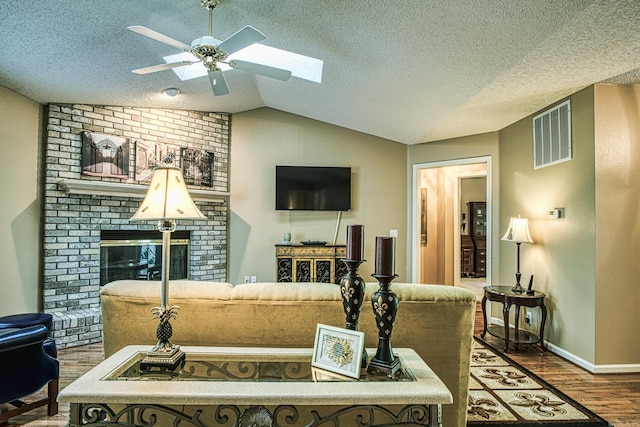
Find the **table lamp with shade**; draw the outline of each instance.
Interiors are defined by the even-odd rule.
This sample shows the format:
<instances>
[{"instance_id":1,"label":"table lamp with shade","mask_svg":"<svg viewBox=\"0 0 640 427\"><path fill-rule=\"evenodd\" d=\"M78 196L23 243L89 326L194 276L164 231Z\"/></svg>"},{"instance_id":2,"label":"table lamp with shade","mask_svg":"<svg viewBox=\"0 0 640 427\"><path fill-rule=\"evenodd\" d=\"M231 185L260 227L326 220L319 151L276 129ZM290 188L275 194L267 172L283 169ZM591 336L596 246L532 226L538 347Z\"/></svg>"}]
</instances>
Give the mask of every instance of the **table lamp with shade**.
<instances>
[{"instance_id":1,"label":"table lamp with shade","mask_svg":"<svg viewBox=\"0 0 640 427\"><path fill-rule=\"evenodd\" d=\"M521 243L534 243L531 237L528 226L528 218L512 217L508 228L505 234L502 238L502 240L516 243L517 247L517 261L516 282L516 286L512 288L512 292L521 293L525 290L520 284L521 273L520 272L520 247Z\"/></svg>"},{"instance_id":2,"label":"table lamp with shade","mask_svg":"<svg viewBox=\"0 0 640 427\"><path fill-rule=\"evenodd\" d=\"M161 300L159 307L154 307L151 311L160 322L156 331L157 343L141 363L141 370L156 367L163 369L173 370L183 361L185 356L178 346L171 343L172 329L169 320L177 316L178 306L168 307L168 300L170 269L170 251L171 233L176 229L176 220L184 219L193 220L206 219L190 197L180 168L173 166L169 158L164 164L155 168L153 173L148 191L139 208L129 221L142 221L157 220L158 229L162 234Z\"/></svg>"}]
</instances>

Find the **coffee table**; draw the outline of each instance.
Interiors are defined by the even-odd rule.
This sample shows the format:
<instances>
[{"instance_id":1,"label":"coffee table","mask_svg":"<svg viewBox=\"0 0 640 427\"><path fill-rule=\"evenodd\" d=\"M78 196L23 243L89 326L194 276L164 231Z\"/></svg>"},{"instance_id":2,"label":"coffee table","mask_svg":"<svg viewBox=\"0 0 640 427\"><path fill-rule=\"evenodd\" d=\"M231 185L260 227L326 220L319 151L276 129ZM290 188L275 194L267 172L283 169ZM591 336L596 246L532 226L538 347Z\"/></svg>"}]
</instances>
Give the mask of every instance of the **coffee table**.
<instances>
[{"instance_id":1,"label":"coffee table","mask_svg":"<svg viewBox=\"0 0 640 427\"><path fill-rule=\"evenodd\" d=\"M454 402L449 390L413 349L403 348L393 350L401 360L401 370L393 379L380 375L367 374L364 369L358 380L311 367L313 349L202 347L184 346L180 348L186 353L186 363L174 373L153 372L140 374L139 364L149 350L148 346L127 346L111 356L61 391L57 399L70 404L70 426L109 425L138 425L153 426L166 425L197 426L307 426L326 425L331 427L359 423L371 426L393 424L441 426L441 405ZM374 354L376 349L369 349L369 354Z\"/></svg>"}]
</instances>

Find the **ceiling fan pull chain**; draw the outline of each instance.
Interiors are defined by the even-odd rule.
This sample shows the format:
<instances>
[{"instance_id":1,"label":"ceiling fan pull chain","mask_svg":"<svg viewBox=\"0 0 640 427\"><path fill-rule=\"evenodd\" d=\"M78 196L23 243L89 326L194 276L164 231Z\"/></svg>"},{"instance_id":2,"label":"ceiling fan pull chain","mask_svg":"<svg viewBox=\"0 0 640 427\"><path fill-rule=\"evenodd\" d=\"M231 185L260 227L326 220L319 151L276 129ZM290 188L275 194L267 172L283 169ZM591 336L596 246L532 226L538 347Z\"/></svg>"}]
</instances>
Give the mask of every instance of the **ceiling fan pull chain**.
<instances>
[{"instance_id":1,"label":"ceiling fan pull chain","mask_svg":"<svg viewBox=\"0 0 640 427\"><path fill-rule=\"evenodd\" d=\"M221 0L201 0L201 5L209 10L209 36L212 37L213 17L213 9L219 5L220 1Z\"/></svg>"},{"instance_id":2,"label":"ceiling fan pull chain","mask_svg":"<svg viewBox=\"0 0 640 427\"><path fill-rule=\"evenodd\" d=\"M213 8L209 8L209 32L208 34L211 38L212 36L213 18Z\"/></svg>"}]
</instances>

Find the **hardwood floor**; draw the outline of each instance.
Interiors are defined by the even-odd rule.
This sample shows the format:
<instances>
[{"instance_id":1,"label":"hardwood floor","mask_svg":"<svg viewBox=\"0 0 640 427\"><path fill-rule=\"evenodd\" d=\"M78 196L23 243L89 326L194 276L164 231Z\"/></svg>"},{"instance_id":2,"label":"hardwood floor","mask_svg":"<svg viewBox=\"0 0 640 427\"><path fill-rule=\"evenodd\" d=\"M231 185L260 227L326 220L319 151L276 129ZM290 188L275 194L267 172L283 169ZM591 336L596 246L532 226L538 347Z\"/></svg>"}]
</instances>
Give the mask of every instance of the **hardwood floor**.
<instances>
[{"instance_id":1,"label":"hardwood floor","mask_svg":"<svg viewBox=\"0 0 640 427\"><path fill-rule=\"evenodd\" d=\"M583 405L599 415L617 427L640 427L640 374L606 374L594 375L550 352L543 353L537 350L518 352L510 352L509 357L516 361ZM102 344L98 343L79 347L59 350L60 371L61 375L60 384L61 389L103 360ZM58 416L46 417L46 408L40 408L14 418L9 421L8 425L14 425L62 427L67 425L68 417L68 405L60 405ZM478 336L482 329L482 314L478 305L475 330ZM499 341L489 337L487 341L494 344L499 348Z\"/></svg>"},{"instance_id":2,"label":"hardwood floor","mask_svg":"<svg viewBox=\"0 0 640 427\"><path fill-rule=\"evenodd\" d=\"M550 352L543 353L537 349L529 351L509 352L508 356L561 391L603 418L616 427L640 427L640 374L592 374L580 367ZM481 307L479 303L476 312L475 335L479 336L482 331L483 323ZM485 340L499 349L503 346L502 340L487 336Z\"/></svg>"}]
</instances>

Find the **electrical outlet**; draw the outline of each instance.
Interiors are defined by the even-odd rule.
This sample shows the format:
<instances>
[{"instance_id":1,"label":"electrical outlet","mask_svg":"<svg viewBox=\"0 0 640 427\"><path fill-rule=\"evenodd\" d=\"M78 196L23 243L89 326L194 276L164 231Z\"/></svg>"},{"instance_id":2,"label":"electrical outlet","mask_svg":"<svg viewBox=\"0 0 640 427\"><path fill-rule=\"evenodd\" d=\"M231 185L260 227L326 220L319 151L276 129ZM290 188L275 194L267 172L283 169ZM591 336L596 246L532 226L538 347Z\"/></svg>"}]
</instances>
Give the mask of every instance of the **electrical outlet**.
<instances>
[{"instance_id":1,"label":"electrical outlet","mask_svg":"<svg viewBox=\"0 0 640 427\"><path fill-rule=\"evenodd\" d=\"M391 229L393 230L390 230L389 236L392 237L393 237L397 238L398 236L398 230Z\"/></svg>"},{"instance_id":2,"label":"electrical outlet","mask_svg":"<svg viewBox=\"0 0 640 427\"><path fill-rule=\"evenodd\" d=\"M251 283L256 283L257 279L256 276L251 276Z\"/></svg>"},{"instance_id":3,"label":"electrical outlet","mask_svg":"<svg viewBox=\"0 0 640 427\"><path fill-rule=\"evenodd\" d=\"M532 313L528 311L527 311L525 315L525 324L530 325L532 324Z\"/></svg>"},{"instance_id":4,"label":"electrical outlet","mask_svg":"<svg viewBox=\"0 0 640 427\"><path fill-rule=\"evenodd\" d=\"M249 283L250 281L250 276L246 275L248 276L244 276L244 283Z\"/></svg>"}]
</instances>

